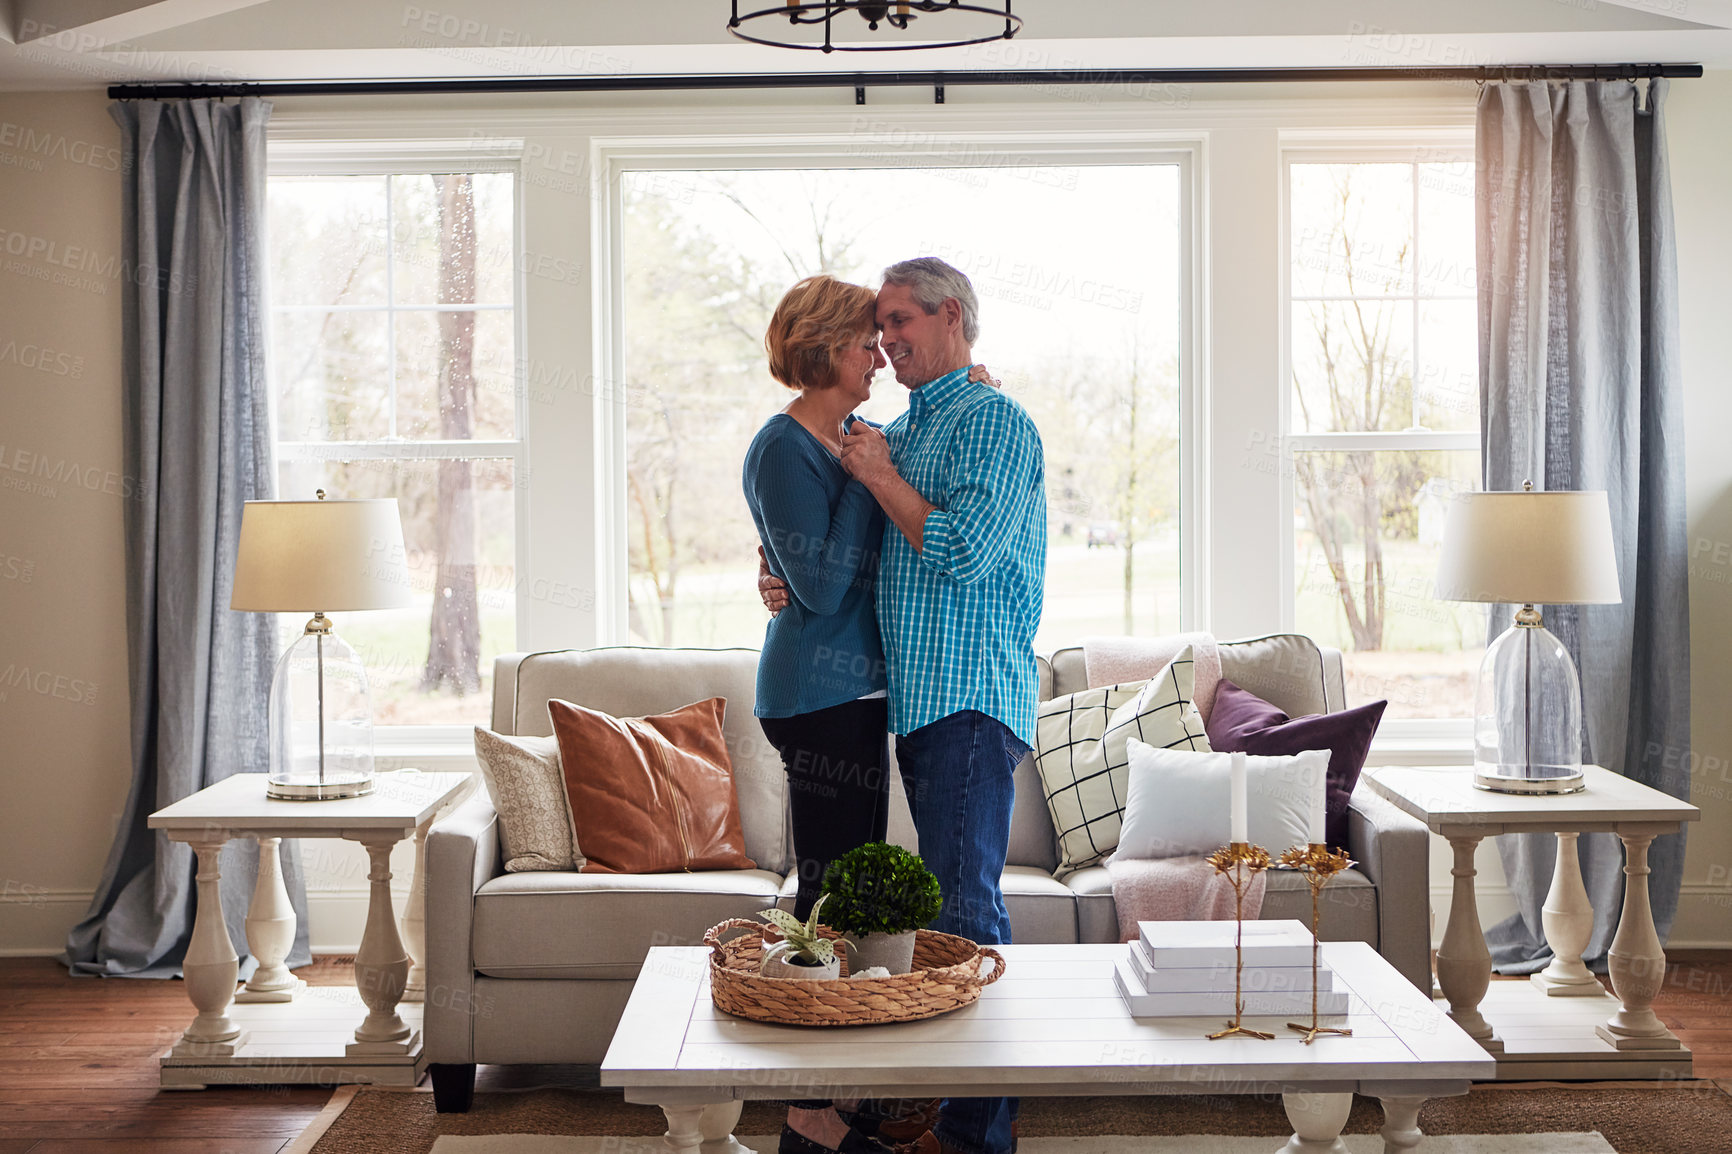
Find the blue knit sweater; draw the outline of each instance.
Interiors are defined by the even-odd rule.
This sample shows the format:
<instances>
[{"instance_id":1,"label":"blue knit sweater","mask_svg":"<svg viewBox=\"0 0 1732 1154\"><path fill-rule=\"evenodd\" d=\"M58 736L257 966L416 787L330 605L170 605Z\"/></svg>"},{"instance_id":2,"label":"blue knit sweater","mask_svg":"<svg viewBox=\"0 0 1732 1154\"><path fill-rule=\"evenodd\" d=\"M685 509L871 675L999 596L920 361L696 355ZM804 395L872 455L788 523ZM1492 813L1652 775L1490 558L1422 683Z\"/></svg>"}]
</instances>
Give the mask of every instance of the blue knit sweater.
<instances>
[{"instance_id":1,"label":"blue knit sweater","mask_svg":"<svg viewBox=\"0 0 1732 1154\"><path fill-rule=\"evenodd\" d=\"M849 476L829 450L793 417L778 413L763 425L747 451L743 469L743 490L773 573L787 583L792 603L769 622L758 668L755 713L761 717L788 717L837 705L887 688L886 671L875 609L874 588L885 517L869 491Z\"/></svg>"}]
</instances>

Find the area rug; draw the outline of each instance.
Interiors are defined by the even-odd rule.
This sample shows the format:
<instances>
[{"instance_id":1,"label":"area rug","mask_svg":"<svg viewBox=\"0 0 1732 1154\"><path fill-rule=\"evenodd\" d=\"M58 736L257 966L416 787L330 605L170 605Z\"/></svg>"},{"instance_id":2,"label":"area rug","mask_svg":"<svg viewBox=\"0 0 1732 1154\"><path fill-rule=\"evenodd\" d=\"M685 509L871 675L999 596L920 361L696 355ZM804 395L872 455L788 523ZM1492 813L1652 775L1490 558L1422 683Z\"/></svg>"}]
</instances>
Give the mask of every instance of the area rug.
<instances>
[{"instance_id":1,"label":"area rug","mask_svg":"<svg viewBox=\"0 0 1732 1154\"><path fill-rule=\"evenodd\" d=\"M1269 1154L1281 1143L1279 1138L1238 1138L1198 1135L1172 1137L1122 1136L1024 1138L1019 1141L1018 1154ZM617 1139L506 1135L490 1137L440 1137L435 1143L430 1154L667 1154L661 1138ZM1610 1154L1614 1149L1598 1134L1550 1134L1542 1135L1472 1135L1428 1137L1423 1144L1424 1154ZM1358 1135L1344 1139L1350 1154L1384 1154L1385 1146L1380 1137ZM778 1145L778 1135L740 1136L738 1140L758 1154L774 1154Z\"/></svg>"},{"instance_id":2,"label":"area rug","mask_svg":"<svg viewBox=\"0 0 1732 1154\"><path fill-rule=\"evenodd\" d=\"M1657 1085L1575 1086L1554 1083L1476 1088L1468 1096L1430 1101L1421 1113L1420 1127L1432 1137L1421 1149L1439 1154L1582 1154L1611 1150L1621 1154L1732 1154L1732 1098L1710 1081ZM360 1088L339 1089L327 1111L284 1154L432 1154L441 1138L514 1137L518 1146L438 1145L439 1154L658 1154L660 1137L667 1125L659 1109L625 1103L617 1091L564 1087L477 1093L470 1113L437 1115L431 1092ZM1247 1095L1023 1098L1019 1124L1022 1154L1116 1154L1133 1149L1221 1154L1272 1150L1281 1143L1201 1145L1200 1135L1232 1135L1236 1139L1283 1138L1292 1132L1278 1098ZM1350 1150L1380 1151L1381 1111L1374 1099L1357 1099L1345 1129ZM772 1104L746 1103L737 1134L758 1136L778 1134L784 1111ZM1548 1145L1492 1144L1523 1136L1543 1138ZM565 1139L565 1145L533 1146L530 1135ZM1083 1140L1132 1136L1145 1139L1128 1145ZM1160 1146L1146 1139L1179 1138L1177 1145ZM757 1139L745 1143L757 1150L774 1150ZM602 1141L572 1145L573 1137Z\"/></svg>"}]
</instances>

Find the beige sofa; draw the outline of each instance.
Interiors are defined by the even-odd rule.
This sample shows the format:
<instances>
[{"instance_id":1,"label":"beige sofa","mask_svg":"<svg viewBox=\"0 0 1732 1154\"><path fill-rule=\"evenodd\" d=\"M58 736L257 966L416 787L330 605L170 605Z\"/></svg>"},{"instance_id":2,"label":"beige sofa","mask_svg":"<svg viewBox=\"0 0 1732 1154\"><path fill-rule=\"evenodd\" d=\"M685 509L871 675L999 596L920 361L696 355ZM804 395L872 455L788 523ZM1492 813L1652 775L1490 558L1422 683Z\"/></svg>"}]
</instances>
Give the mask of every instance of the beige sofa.
<instances>
[{"instance_id":1,"label":"beige sofa","mask_svg":"<svg viewBox=\"0 0 1732 1154\"><path fill-rule=\"evenodd\" d=\"M756 870L628 876L552 872L502 873L494 809L483 790L432 829L427 842L427 986L424 1027L439 1111L468 1109L476 1063L600 1063L649 947L699 944L706 928L730 917L750 917L774 903L792 907L793 861L783 768L753 715L756 650L670 650L625 647L504 655L496 664L492 727L501 733L550 734L546 702L559 697L619 715L650 715L718 694L728 700L724 731L733 762L747 851ZM1325 893L1324 938L1368 941L1421 989L1429 989L1428 851L1426 828L1360 787L1352 799L1348 850L1359 866L1338 876ZM1056 838L1031 758L1018 767L1008 862L1001 880L1016 942L1113 942L1117 926L1107 869L1098 865L1055 878ZM1296 634L1221 643L1223 675L1294 715L1344 708L1340 655ZM1040 661L1042 700L1086 688L1082 649L1071 647ZM1262 918L1309 918L1309 895L1299 874L1271 871ZM891 840L918 849L899 780L892 781Z\"/></svg>"}]
</instances>

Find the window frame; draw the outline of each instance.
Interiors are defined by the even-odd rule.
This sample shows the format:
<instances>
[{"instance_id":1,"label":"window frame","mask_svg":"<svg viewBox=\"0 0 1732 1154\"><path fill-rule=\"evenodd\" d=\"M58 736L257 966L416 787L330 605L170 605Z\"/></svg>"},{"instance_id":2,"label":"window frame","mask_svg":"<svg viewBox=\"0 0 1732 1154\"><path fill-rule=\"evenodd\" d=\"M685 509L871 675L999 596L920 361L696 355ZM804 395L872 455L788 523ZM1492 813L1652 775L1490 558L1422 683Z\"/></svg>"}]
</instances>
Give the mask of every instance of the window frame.
<instances>
[{"instance_id":1,"label":"window frame","mask_svg":"<svg viewBox=\"0 0 1732 1154\"><path fill-rule=\"evenodd\" d=\"M1322 451L1481 450L1479 433L1411 429L1385 432L1297 433L1293 431L1292 235L1292 169L1295 164L1350 163L1401 163L1416 166L1426 162L1475 161L1472 126L1458 129L1415 130L1395 136L1386 130L1320 132L1300 131L1282 132L1278 158L1280 174L1279 219L1280 288L1279 327L1279 498L1285 514L1280 525L1281 588L1280 618L1283 630L1296 630L1296 591L1294 585L1296 554L1295 500L1296 453ZM1381 723L1375 746L1383 763L1431 762L1437 749L1461 750L1471 748L1472 718L1390 718ZM1419 250L1416 236L1413 291L1388 298L1418 305L1424 298L1418 280ZM1419 185L1414 182L1416 232Z\"/></svg>"},{"instance_id":2,"label":"window frame","mask_svg":"<svg viewBox=\"0 0 1732 1154\"><path fill-rule=\"evenodd\" d=\"M929 141L924 147L863 151L858 136L807 138L791 145L783 136L745 137L693 147L691 141L595 140L597 169L607 193L599 229L608 241L600 251L608 262L597 274L606 291L597 294L602 315L600 360L610 381L625 380L622 176L627 172L722 170L880 169L887 167L1001 167L1007 154L1020 166L1174 165L1179 169L1179 319L1180 471L1179 530L1181 630L1198 629L1207 612L1208 563L1200 495L1208 490L1198 449L1202 442L1198 368L1203 340L1199 317L1199 206L1204 143L1195 133L1075 134L1063 140L1011 133L958 133ZM624 468L627 452L625 407L614 405L601 432L606 439L605 466L598 478L611 553L603 580L608 610L599 616L602 644L627 644L629 636L627 495Z\"/></svg>"},{"instance_id":3,"label":"window frame","mask_svg":"<svg viewBox=\"0 0 1732 1154\"><path fill-rule=\"evenodd\" d=\"M537 260L563 259L585 274L566 281L519 273L520 361L529 365L521 453L535 483L518 490L519 649L602 645L611 549L624 568L623 526L608 512L602 473L619 451L606 427L606 295L619 254L611 251L604 149L618 156L648 146L710 156L745 137L782 156L816 141L851 141L880 126L910 142L993 142L987 146L1020 153L1041 140L1082 147L1132 142L1193 152L1189 245L1192 349L1187 380L1192 442L1184 496L1187 626L1227 637L1263 635L1284 628L1281 597L1292 581L1290 493L1284 506L1278 472L1253 460L1284 428L1287 227L1283 148L1461 146L1473 139L1472 87L1421 85L1352 96L1321 85L1275 96L1269 86L1165 87L1099 101L1070 89L976 89L941 107L874 90L870 108L854 107L847 92L732 94L702 104L671 96L556 104L549 100L433 107L416 100L283 98L268 125L272 171L292 160L312 173L381 162L407 170L442 160L473 171L488 159L518 166L519 238ZM1373 751L1377 763L1437 764L1472 760L1467 731L1428 736L1423 722L1390 722ZM474 767L468 727L450 726L449 736L404 734L398 764ZM583 604L526 594L528 583L568 582L587 597ZM376 743L383 761L398 739L382 726ZM543 373L576 374L577 388L559 378L548 390Z\"/></svg>"},{"instance_id":4,"label":"window frame","mask_svg":"<svg viewBox=\"0 0 1732 1154\"><path fill-rule=\"evenodd\" d=\"M478 150L472 142L448 141L388 142L272 141L268 152L266 181L281 177L405 176L459 173L507 173L513 176L512 267L514 361L521 361L527 335L522 253L524 240L521 152L509 146ZM523 648L522 622L529 583L526 579L528 494L520 482L529 460L522 376L514 373L514 439L414 440L395 437L364 441L273 441L276 462L371 460L426 461L461 459L511 462L513 475L514 541L514 648ZM382 768L398 768L409 763L445 769L466 759L455 751L470 746L471 723L375 725L375 755ZM277 391L274 363L269 358L271 425L276 430ZM276 312L296 307L271 304L267 310L267 342L272 342ZM400 308L389 298L381 309L391 318ZM499 306L479 306L476 312Z\"/></svg>"}]
</instances>

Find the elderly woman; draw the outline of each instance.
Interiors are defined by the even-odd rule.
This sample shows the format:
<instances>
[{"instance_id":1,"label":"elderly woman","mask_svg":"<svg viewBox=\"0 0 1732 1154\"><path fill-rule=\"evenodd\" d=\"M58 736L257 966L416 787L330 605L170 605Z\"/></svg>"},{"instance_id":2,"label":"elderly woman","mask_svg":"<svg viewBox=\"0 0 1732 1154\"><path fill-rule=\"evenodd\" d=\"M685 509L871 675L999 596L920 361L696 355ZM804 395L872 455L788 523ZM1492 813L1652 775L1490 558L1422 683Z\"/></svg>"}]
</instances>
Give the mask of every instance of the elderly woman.
<instances>
[{"instance_id":1,"label":"elderly woman","mask_svg":"<svg viewBox=\"0 0 1732 1154\"><path fill-rule=\"evenodd\" d=\"M833 858L865 842L884 839L888 812L886 672L874 607L874 579L885 519L874 498L839 462L843 419L869 398L873 376L886 362L877 345L873 291L820 275L801 281L787 292L772 317L765 339L771 376L796 393L788 404L764 423L747 452L742 473L745 493L770 570L787 582L791 603L769 622L758 671L755 709L766 736L781 754L789 777L791 814L798 870L795 915L804 919L817 899L824 869Z\"/></svg>"},{"instance_id":2,"label":"elderly woman","mask_svg":"<svg viewBox=\"0 0 1732 1154\"><path fill-rule=\"evenodd\" d=\"M804 920L818 898L824 869L835 856L885 835L888 812L886 671L874 606L874 579L885 519L874 498L840 463L842 423L869 396L874 373L887 363L878 346L872 290L823 275L802 280L787 292L773 314L765 339L770 374L796 396L765 422L747 451L742 482L769 569L787 583L790 603L769 622L757 676L756 715L787 769L797 875L795 914ZM829 1101L791 1101L779 1154L889 1154L890 1147L845 1122Z\"/></svg>"}]
</instances>

